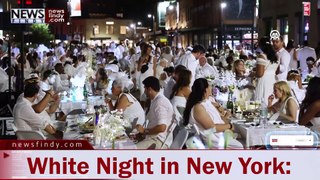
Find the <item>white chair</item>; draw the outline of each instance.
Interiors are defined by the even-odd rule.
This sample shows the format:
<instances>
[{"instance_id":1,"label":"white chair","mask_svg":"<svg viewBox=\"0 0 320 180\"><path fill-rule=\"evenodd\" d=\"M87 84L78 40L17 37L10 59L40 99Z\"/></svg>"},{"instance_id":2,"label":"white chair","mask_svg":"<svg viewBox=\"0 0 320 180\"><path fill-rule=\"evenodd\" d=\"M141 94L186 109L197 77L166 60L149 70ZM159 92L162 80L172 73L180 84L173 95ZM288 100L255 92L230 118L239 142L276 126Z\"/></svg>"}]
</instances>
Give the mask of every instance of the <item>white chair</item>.
<instances>
[{"instance_id":1,"label":"white chair","mask_svg":"<svg viewBox=\"0 0 320 180\"><path fill-rule=\"evenodd\" d=\"M182 149L183 146L187 140L189 133L185 128L181 128L176 136L173 141L170 147L170 149Z\"/></svg>"},{"instance_id":2,"label":"white chair","mask_svg":"<svg viewBox=\"0 0 320 180\"><path fill-rule=\"evenodd\" d=\"M17 129L13 123L12 127L16 134L18 140L45 140L46 138L40 131L30 130L17 130Z\"/></svg>"},{"instance_id":3,"label":"white chair","mask_svg":"<svg viewBox=\"0 0 320 180\"><path fill-rule=\"evenodd\" d=\"M168 145L168 140L170 140L170 136L173 136L173 132L176 131L177 128L180 128L178 124L178 121L176 119L176 115L173 119L173 120L170 126L168 127L167 131L167 135L161 147L162 150L164 148L167 143ZM176 137L172 137L173 139Z\"/></svg>"}]
</instances>

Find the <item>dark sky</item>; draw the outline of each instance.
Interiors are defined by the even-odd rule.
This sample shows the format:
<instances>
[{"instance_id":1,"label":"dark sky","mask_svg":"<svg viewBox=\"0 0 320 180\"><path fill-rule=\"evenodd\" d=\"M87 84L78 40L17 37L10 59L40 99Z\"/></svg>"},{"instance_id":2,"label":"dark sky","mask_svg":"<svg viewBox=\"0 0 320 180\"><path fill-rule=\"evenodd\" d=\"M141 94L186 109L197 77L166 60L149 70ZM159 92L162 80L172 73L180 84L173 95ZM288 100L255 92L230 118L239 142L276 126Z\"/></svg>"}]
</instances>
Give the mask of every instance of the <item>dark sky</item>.
<instances>
[{"instance_id":1,"label":"dark sky","mask_svg":"<svg viewBox=\"0 0 320 180\"><path fill-rule=\"evenodd\" d=\"M147 20L147 15L148 13L152 13L154 10L155 4L160 0L116 0L118 9L123 11L125 17L128 18L132 18L134 19L143 21Z\"/></svg>"}]
</instances>

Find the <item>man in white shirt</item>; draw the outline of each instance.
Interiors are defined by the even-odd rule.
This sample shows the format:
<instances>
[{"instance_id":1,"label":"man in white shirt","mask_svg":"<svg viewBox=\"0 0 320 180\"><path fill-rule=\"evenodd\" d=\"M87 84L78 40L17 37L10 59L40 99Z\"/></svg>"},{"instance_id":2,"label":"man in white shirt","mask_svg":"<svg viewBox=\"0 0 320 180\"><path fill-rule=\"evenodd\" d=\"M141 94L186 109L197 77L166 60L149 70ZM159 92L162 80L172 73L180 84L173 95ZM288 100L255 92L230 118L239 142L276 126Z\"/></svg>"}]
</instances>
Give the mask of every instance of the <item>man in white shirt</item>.
<instances>
[{"instance_id":1,"label":"man in white shirt","mask_svg":"<svg viewBox=\"0 0 320 180\"><path fill-rule=\"evenodd\" d=\"M34 130L39 131L43 130L47 132L48 134L52 135L56 138L61 138L62 136L61 132L56 130L48 121L41 119L41 117L37 114L32 106L33 106L33 102L37 99L38 93L40 88L37 83L28 83L30 84L26 84L24 92L24 97L18 99L13 111L14 121L14 123L18 130ZM53 96L53 94L50 95Z\"/></svg>"},{"instance_id":2,"label":"man in white shirt","mask_svg":"<svg viewBox=\"0 0 320 180\"><path fill-rule=\"evenodd\" d=\"M283 38L280 36L279 38L275 39L272 40L273 46L276 52L277 52L278 58L280 60L280 64L278 68L277 80L280 81L286 81L287 79L287 75L289 70L289 66L291 58L290 54L284 49L283 44Z\"/></svg>"},{"instance_id":3,"label":"man in white shirt","mask_svg":"<svg viewBox=\"0 0 320 180\"><path fill-rule=\"evenodd\" d=\"M204 47L200 45L195 45L192 50L189 54L187 53L181 57L180 64L181 65L183 65L192 72L192 77L191 81L190 86L192 86L195 79L196 69L198 65L198 61L197 60L201 55L202 54L206 51Z\"/></svg>"},{"instance_id":4,"label":"man in white shirt","mask_svg":"<svg viewBox=\"0 0 320 180\"><path fill-rule=\"evenodd\" d=\"M205 56L201 56L199 59L199 64L196 70L196 79L200 78L213 77L219 77L219 73L217 69L215 68L217 67L213 67L207 63L207 58Z\"/></svg>"},{"instance_id":5,"label":"man in white shirt","mask_svg":"<svg viewBox=\"0 0 320 180\"><path fill-rule=\"evenodd\" d=\"M149 121L147 128L143 128L143 126L139 124L136 128L137 128L138 132L146 136L144 140L138 143L137 146L140 149L146 149L155 144L155 149L161 148L167 136L168 137L167 142L163 147L169 147L172 142L172 135L170 132L169 137L167 132L169 127L172 123L173 117L173 108L169 100L161 93L159 93L160 89L160 84L158 79L152 76L150 76L144 80L143 83L145 87L145 93L147 97L151 99L151 104L149 110L147 114L147 118Z\"/></svg>"},{"instance_id":6,"label":"man in white shirt","mask_svg":"<svg viewBox=\"0 0 320 180\"><path fill-rule=\"evenodd\" d=\"M304 47L298 51L298 60L300 63L300 67L302 76L302 80L304 80L306 77L308 73L308 67L306 61L306 60L308 57L312 57L317 60L316 55L314 48L309 47L308 45L308 41L304 41Z\"/></svg>"}]
</instances>

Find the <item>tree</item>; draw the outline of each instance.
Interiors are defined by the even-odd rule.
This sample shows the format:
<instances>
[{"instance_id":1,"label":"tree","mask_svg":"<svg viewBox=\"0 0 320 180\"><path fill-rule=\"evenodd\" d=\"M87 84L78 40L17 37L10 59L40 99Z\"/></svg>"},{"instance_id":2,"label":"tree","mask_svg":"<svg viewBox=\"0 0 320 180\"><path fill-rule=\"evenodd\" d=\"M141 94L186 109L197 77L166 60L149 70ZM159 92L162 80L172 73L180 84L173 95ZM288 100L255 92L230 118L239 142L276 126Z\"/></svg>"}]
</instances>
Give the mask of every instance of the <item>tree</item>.
<instances>
[{"instance_id":1,"label":"tree","mask_svg":"<svg viewBox=\"0 0 320 180\"><path fill-rule=\"evenodd\" d=\"M29 35L29 42L30 42L35 45L35 44L40 45L38 44L43 44L47 46L51 45L50 44L50 40L51 42L54 38L53 34L50 32L49 27L47 24L32 24L30 28L30 31L33 33Z\"/></svg>"}]
</instances>

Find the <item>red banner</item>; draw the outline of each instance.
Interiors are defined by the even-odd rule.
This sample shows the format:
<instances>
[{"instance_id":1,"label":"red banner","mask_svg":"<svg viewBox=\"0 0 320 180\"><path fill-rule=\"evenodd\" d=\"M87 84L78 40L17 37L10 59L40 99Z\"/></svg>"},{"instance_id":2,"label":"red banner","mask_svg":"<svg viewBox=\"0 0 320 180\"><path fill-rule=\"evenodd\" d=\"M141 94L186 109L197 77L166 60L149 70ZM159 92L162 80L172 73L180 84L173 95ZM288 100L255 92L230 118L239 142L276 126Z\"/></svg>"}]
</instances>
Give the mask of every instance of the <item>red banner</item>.
<instances>
[{"instance_id":1,"label":"red banner","mask_svg":"<svg viewBox=\"0 0 320 180\"><path fill-rule=\"evenodd\" d=\"M90 143L86 140L0 140L0 150L93 150L93 148Z\"/></svg>"}]
</instances>

